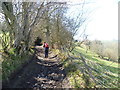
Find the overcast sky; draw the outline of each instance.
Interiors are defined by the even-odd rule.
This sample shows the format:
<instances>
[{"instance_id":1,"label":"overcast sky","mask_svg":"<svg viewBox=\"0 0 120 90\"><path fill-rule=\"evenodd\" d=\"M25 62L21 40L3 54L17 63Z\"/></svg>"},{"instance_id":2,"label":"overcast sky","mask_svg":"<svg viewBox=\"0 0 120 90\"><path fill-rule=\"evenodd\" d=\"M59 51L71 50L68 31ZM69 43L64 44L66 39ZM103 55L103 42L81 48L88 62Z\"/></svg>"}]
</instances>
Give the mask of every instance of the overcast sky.
<instances>
[{"instance_id":1,"label":"overcast sky","mask_svg":"<svg viewBox=\"0 0 120 90\"><path fill-rule=\"evenodd\" d=\"M120 1L120 0L86 0L92 2L93 2L95 3L86 4L86 8L88 8L92 10L93 8L93 11L90 18L89 17L90 21L89 20L88 24L86 28L86 32L89 36L88 35L88 39L92 39L92 40L96 39L101 40L114 40L118 39L118 1ZM74 0L78 2L82 1L84 0ZM78 35L79 37L79 34Z\"/></svg>"}]
</instances>

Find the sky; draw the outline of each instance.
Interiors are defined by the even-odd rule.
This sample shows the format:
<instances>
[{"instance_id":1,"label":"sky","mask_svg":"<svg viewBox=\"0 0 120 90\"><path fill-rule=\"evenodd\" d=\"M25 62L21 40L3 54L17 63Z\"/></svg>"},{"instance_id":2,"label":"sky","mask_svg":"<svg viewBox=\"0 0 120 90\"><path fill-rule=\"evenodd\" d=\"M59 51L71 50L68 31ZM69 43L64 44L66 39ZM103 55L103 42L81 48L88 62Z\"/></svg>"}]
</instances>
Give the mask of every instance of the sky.
<instances>
[{"instance_id":1,"label":"sky","mask_svg":"<svg viewBox=\"0 0 120 90\"><path fill-rule=\"evenodd\" d=\"M97 39L98 40L118 40L118 1L120 1L120 0L86 0L87 3L89 1L94 3L85 4L87 5L85 7L89 9L93 10L89 18L90 19L87 23L86 28L86 34L88 35L88 39L93 40ZM75 35L75 39L78 39L78 35L79 36L81 32L80 31L76 37ZM78 4L80 1L84 1L82 0L75 0ZM75 8L73 9L72 7L71 10L75 10ZM80 29L82 29L81 27Z\"/></svg>"},{"instance_id":2,"label":"sky","mask_svg":"<svg viewBox=\"0 0 120 90\"><path fill-rule=\"evenodd\" d=\"M86 0L85 1L90 3L86 4L85 5L85 10L88 10L88 13L91 9L93 11L91 12L88 20L85 26L86 26L86 34L88 35L88 39L92 40L96 39L101 40L117 40L118 38L118 1L120 1L120 0ZM75 16L76 15L72 12L77 11L75 12L81 11L80 8L81 5L76 5L73 7L72 5L70 11L71 12L73 13L69 13L71 17L72 16ZM65 1L68 1L72 3L73 4L77 4L82 2L85 0L65 0ZM82 29L84 29L84 26L80 28L80 32L78 32L78 33L75 37L75 39L79 39L80 34L81 34ZM57 1L64 1L64 0L56 0ZM54 1L56 1L54 0L52 0Z\"/></svg>"}]
</instances>

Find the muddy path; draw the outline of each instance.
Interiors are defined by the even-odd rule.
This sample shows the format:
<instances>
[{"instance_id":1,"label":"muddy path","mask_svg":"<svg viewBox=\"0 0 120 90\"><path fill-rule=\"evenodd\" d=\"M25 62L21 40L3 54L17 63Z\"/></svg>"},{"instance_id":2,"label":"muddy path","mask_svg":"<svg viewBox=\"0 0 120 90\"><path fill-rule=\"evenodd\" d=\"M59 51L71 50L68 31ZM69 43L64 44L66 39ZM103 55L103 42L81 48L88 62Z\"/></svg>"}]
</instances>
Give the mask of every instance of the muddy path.
<instances>
[{"instance_id":1,"label":"muddy path","mask_svg":"<svg viewBox=\"0 0 120 90\"><path fill-rule=\"evenodd\" d=\"M9 88L31 88L35 89L42 88L46 89L47 88L64 88L69 87L68 82L68 80L66 78L66 73L62 65L57 57L52 56L48 58L43 58L43 54L42 56L40 56L37 54L33 59L27 66L23 68L21 72L17 75L16 76L16 77L11 80L7 86L8 89ZM5 88L6 88L6 87L2 87Z\"/></svg>"}]
</instances>

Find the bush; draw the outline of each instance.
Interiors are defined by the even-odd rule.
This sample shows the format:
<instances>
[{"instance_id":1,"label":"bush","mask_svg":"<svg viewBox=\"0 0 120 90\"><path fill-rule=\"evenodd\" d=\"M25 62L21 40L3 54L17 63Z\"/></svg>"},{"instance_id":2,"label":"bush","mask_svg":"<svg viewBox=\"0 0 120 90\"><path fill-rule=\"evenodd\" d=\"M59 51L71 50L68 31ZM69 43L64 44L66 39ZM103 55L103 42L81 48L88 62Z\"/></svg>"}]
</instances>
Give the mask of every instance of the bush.
<instances>
[{"instance_id":1,"label":"bush","mask_svg":"<svg viewBox=\"0 0 120 90\"><path fill-rule=\"evenodd\" d=\"M102 42L98 41L100 42L96 41L92 41L90 47L92 48L89 48L100 56L100 57L104 59L104 57L107 57L109 61L110 60L116 62L117 62L118 58L118 51L117 42L111 41L113 42Z\"/></svg>"},{"instance_id":2,"label":"bush","mask_svg":"<svg viewBox=\"0 0 120 90\"><path fill-rule=\"evenodd\" d=\"M108 57L109 60L116 61L118 60L118 57L117 52L116 52L111 49L108 48L104 50L104 53L106 57Z\"/></svg>"}]
</instances>

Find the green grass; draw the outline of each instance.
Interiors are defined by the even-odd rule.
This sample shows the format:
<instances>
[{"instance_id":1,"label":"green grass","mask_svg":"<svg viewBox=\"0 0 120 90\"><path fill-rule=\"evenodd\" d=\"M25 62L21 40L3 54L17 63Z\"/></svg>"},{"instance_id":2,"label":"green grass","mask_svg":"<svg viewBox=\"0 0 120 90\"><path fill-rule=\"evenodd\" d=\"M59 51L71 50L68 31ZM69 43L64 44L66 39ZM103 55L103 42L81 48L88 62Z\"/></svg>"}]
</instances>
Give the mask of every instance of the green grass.
<instances>
[{"instance_id":1,"label":"green grass","mask_svg":"<svg viewBox=\"0 0 120 90\"><path fill-rule=\"evenodd\" d=\"M4 82L4 80L8 80L8 79L11 74L12 73L18 69L21 68L22 64L23 64L28 61L29 58L30 60L30 53L29 55L24 53L24 55L23 56L19 55L17 55L14 53L14 49L11 49L9 50L10 56L7 56L7 54L5 58L3 58L2 67L2 78Z\"/></svg>"},{"instance_id":2,"label":"green grass","mask_svg":"<svg viewBox=\"0 0 120 90\"><path fill-rule=\"evenodd\" d=\"M102 64L104 65L113 67L118 68L118 63L112 62L113 61L108 61L101 59L98 57L96 56L99 56L95 53L90 51L89 50L87 54L84 48L76 47L74 51L76 53L79 52L77 53L81 53L89 60L91 60L97 63ZM77 51L78 52L76 52L76 51Z\"/></svg>"},{"instance_id":3,"label":"green grass","mask_svg":"<svg viewBox=\"0 0 120 90\"><path fill-rule=\"evenodd\" d=\"M118 88L118 78L120 79L118 76L118 63L110 61L104 60L98 57L98 55L96 53L89 51L86 53L86 49L82 47L77 47L73 50L72 54L73 52L75 56L79 57L80 55L79 53L83 54L81 55L83 56L87 59L86 60L87 65L96 70L94 71L92 71L91 74L95 76L95 77L98 82L97 84L94 83L91 79L92 78L88 78L88 73L87 75L86 73L83 77L81 75L80 77L76 75L78 75L78 71L80 75L81 74L83 73L82 70L85 70L84 65L82 61L83 60L77 60L75 59L71 61L73 62L68 61L66 65L65 63L65 68L67 68L68 76L69 78L70 76L70 81L73 86L76 87L80 87L85 88L87 84L88 81L93 83L90 84L89 82L88 88L89 87L93 88L95 84L96 86L96 87L105 88ZM79 69L79 67L82 68L84 69ZM76 79L77 77L77 83L76 81L75 77ZM82 77L82 79L80 78ZM85 78L86 76L87 78ZM74 66L71 66L72 65Z\"/></svg>"},{"instance_id":4,"label":"green grass","mask_svg":"<svg viewBox=\"0 0 120 90\"><path fill-rule=\"evenodd\" d=\"M6 80L8 80L8 78L10 75L12 73L18 69L21 68L22 64L24 64L29 58L30 60L30 53L29 51L29 56L27 52L23 53L23 51L21 55L16 54L15 52L15 48L11 47L10 46L10 38L9 33L4 34L2 33L1 32L0 36L2 39L0 41L1 42L0 45L0 54L2 54L2 56L5 56L0 58L0 63L2 63L2 66L0 65L0 72L1 71L1 69L2 67L2 71L0 74L1 76L1 74L2 73L2 77L3 81ZM4 53L3 47L4 49L6 45L7 49L7 50L9 54ZM34 51L31 50L31 55ZM3 43L4 40L5 43Z\"/></svg>"}]
</instances>

